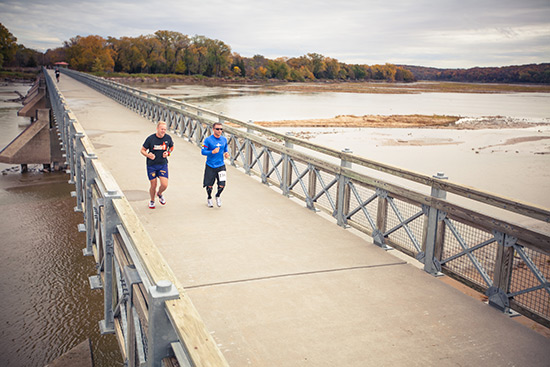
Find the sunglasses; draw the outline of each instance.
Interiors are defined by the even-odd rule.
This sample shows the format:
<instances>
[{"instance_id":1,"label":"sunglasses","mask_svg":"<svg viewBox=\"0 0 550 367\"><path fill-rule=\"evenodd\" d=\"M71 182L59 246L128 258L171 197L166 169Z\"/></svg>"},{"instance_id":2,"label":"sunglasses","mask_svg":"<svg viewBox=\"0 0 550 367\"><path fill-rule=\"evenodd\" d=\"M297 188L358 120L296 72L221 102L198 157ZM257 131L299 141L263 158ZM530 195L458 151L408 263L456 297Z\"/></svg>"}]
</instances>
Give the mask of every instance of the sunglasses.
<instances>
[{"instance_id":1,"label":"sunglasses","mask_svg":"<svg viewBox=\"0 0 550 367\"><path fill-rule=\"evenodd\" d=\"M217 128L213 129L216 130L223 131L223 128Z\"/></svg>"}]
</instances>

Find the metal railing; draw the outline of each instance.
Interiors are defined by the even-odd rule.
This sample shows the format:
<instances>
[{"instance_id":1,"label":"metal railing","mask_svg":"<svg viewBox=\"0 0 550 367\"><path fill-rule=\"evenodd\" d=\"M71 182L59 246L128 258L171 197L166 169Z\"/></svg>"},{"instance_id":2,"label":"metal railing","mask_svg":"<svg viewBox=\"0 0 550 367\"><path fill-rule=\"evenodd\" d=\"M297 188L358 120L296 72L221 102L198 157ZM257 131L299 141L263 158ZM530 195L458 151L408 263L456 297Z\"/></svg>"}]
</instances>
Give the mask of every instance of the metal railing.
<instances>
[{"instance_id":1,"label":"metal railing","mask_svg":"<svg viewBox=\"0 0 550 367\"><path fill-rule=\"evenodd\" d=\"M94 152L93 146L76 118L69 108L50 75L43 69L54 120L59 132L61 144L69 167L70 181L77 189L72 193L77 203L74 211L83 213L84 223L79 225L79 230L86 233L86 247L83 251L85 256L94 256L97 266L97 275L90 277L91 287L104 290L104 319L100 323L101 334L116 333L126 366L161 366L175 358L180 366L229 366L214 342L179 283L145 230L112 176L104 167Z\"/></svg>"},{"instance_id":2,"label":"metal railing","mask_svg":"<svg viewBox=\"0 0 550 367\"><path fill-rule=\"evenodd\" d=\"M525 203L451 182L442 173L431 177L357 156L348 151L340 151L315 144L226 116L191 104L162 97L118 83L67 69L68 74L154 122L165 120L171 132L199 146L210 133L213 122L226 123L224 131L230 146L230 163L243 169L246 173L258 176L264 184L277 186L283 195L300 198L310 210L322 210L331 214L339 226L351 226L371 236L375 244L384 248L395 248L422 261L425 271L435 275L443 272L486 294L490 304L505 312L515 310L549 327L550 325L550 239L548 235L491 215L483 214L464 205L457 205L446 200L447 193L529 218L544 225L550 223L550 213L548 209ZM376 172L387 174L422 185L432 192L428 195L382 180ZM367 169L375 173L369 175L361 173Z\"/></svg>"}]
</instances>

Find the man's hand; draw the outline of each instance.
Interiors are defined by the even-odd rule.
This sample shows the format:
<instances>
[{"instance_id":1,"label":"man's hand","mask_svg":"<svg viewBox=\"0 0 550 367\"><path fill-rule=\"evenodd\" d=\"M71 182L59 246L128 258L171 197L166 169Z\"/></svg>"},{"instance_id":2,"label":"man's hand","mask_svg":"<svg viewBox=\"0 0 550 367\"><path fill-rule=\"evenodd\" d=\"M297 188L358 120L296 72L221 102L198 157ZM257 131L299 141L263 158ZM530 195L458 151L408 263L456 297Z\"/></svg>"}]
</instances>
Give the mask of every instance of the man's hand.
<instances>
[{"instance_id":1,"label":"man's hand","mask_svg":"<svg viewBox=\"0 0 550 367\"><path fill-rule=\"evenodd\" d=\"M227 151L226 153L225 151L224 156L225 159L229 159L230 157L230 155Z\"/></svg>"},{"instance_id":2,"label":"man's hand","mask_svg":"<svg viewBox=\"0 0 550 367\"><path fill-rule=\"evenodd\" d=\"M213 151L212 149L212 154L217 154L219 152L220 148L221 147L219 147L215 148Z\"/></svg>"},{"instance_id":3,"label":"man's hand","mask_svg":"<svg viewBox=\"0 0 550 367\"><path fill-rule=\"evenodd\" d=\"M148 158L152 160L156 159L155 158L155 154L151 152L150 151L147 155Z\"/></svg>"}]
</instances>

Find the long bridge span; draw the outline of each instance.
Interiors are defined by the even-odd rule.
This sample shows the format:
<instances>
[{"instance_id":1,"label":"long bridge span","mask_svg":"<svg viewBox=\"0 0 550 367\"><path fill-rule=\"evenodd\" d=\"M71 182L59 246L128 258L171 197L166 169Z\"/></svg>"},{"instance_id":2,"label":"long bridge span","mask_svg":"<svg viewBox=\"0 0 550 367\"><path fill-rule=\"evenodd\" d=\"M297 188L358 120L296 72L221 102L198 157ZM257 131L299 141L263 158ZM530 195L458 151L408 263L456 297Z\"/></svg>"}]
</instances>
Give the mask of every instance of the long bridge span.
<instances>
[{"instance_id":1,"label":"long bridge span","mask_svg":"<svg viewBox=\"0 0 550 367\"><path fill-rule=\"evenodd\" d=\"M75 187L76 211L82 212L84 220L79 229L86 232L85 255L95 256L99 273L90 278L91 286L104 289L105 319L99 323L102 333L117 333L125 363L131 366L383 366L426 365L545 366L550 362L550 340L512 319L508 314L517 311L544 325L550 325L550 240L548 235L447 202L444 195L448 192L548 223L550 212L546 209L464 187L439 177L429 177L309 143L180 102L65 69L59 84L46 72L47 94ZM158 120L166 120L176 148L169 160L170 178L166 205L148 210L148 183L140 147ZM204 160L198 147L215 121L224 121L231 154L222 208L207 208L202 184ZM361 167L394 175L425 185L432 193L423 194L363 173ZM491 306L464 294L440 280L450 275L486 295Z\"/></svg>"}]
</instances>

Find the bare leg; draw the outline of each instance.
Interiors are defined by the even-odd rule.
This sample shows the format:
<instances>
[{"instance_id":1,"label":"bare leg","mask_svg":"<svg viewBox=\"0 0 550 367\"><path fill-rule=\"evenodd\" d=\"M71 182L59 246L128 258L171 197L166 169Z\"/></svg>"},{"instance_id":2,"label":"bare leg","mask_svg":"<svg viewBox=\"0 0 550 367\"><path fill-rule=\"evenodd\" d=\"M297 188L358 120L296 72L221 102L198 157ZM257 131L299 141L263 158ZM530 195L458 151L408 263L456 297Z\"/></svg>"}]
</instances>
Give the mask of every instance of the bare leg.
<instances>
[{"instance_id":1,"label":"bare leg","mask_svg":"<svg viewBox=\"0 0 550 367\"><path fill-rule=\"evenodd\" d=\"M167 188L168 186L168 178L163 177L159 177L160 182L160 186L158 192L158 194L160 197Z\"/></svg>"},{"instance_id":2,"label":"bare leg","mask_svg":"<svg viewBox=\"0 0 550 367\"><path fill-rule=\"evenodd\" d=\"M155 197L157 184L157 180L156 178L152 180L150 180L150 187L149 191L150 195L150 199L151 201L155 201Z\"/></svg>"}]
</instances>

